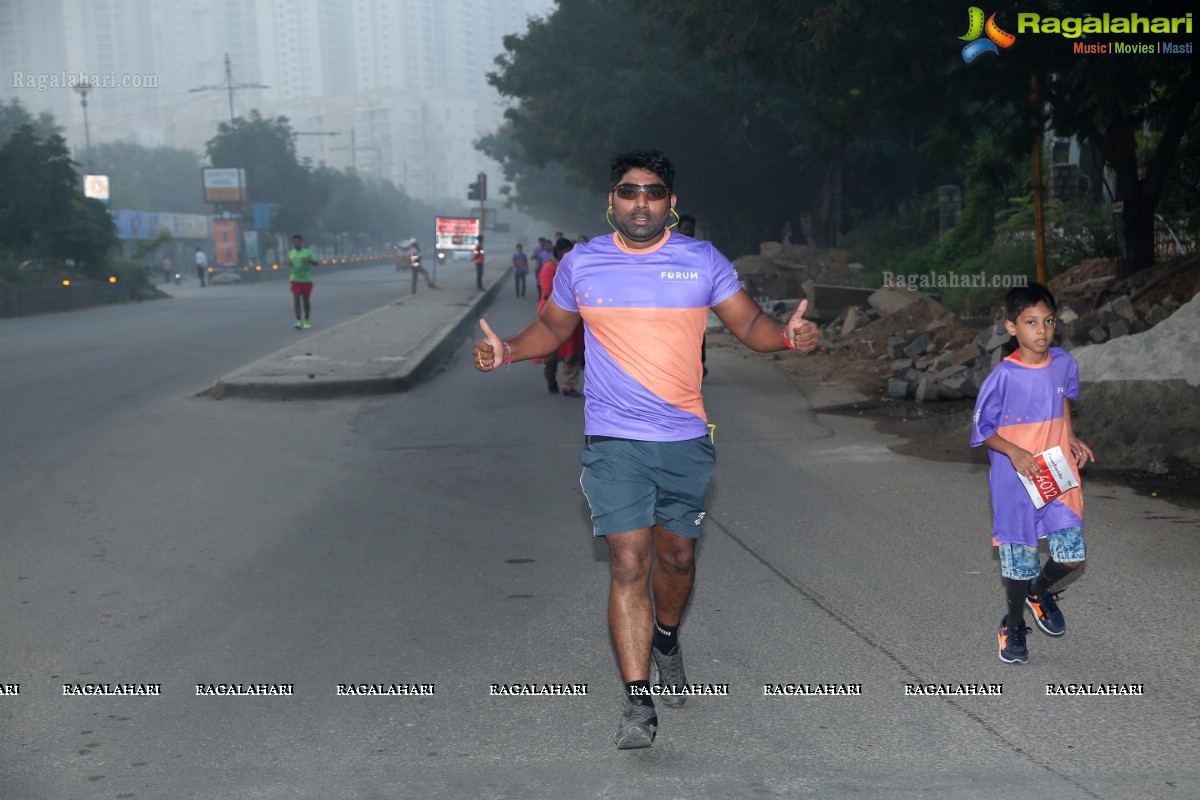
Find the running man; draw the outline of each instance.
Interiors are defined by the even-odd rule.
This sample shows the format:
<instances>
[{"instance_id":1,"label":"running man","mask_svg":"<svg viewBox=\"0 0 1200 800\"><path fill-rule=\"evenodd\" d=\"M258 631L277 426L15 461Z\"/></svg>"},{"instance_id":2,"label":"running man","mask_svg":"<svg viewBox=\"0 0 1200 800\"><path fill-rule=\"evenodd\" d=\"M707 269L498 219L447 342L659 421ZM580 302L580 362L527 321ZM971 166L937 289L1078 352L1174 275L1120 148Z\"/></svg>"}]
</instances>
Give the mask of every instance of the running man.
<instances>
[{"instance_id":1,"label":"running man","mask_svg":"<svg viewBox=\"0 0 1200 800\"><path fill-rule=\"evenodd\" d=\"M594 535L606 539L610 554L609 627L625 686L625 705L615 742L618 750L651 746L659 723L652 693L672 708L684 705L686 680L677 636L695 575L694 549L705 515L705 500L716 457L701 396L700 347L710 307L732 334L754 351L814 350L820 335L815 324L804 319L805 301L785 325L773 319L740 287L733 265L708 242L672 234L667 227L676 203L673 165L660 151L634 150L619 155L611 162L607 217L615 233L574 247L559 263L553 291L540 316L511 338L504 341L481 319L484 337L472 348L476 369L486 373L513 362L547 355L568 339L581 319L585 328L587 371L582 486L591 508ZM659 675L654 690L649 684L651 659Z\"/></svg>"},{"instance_id":2,"label":"running man","mask_svg":"<svg viewBox=\"0 0 1200 800\"><path fill-rule=\"evenodd\" d=\"M291 266L290 275L290 286L293 297L296 322L294 326L298 329L310 329L311 294L313 286L310 268L318 263L312 251L304 247L301 234L295 234L292 238L293 247L287 254Z\"/></svg>"}]
</instances>

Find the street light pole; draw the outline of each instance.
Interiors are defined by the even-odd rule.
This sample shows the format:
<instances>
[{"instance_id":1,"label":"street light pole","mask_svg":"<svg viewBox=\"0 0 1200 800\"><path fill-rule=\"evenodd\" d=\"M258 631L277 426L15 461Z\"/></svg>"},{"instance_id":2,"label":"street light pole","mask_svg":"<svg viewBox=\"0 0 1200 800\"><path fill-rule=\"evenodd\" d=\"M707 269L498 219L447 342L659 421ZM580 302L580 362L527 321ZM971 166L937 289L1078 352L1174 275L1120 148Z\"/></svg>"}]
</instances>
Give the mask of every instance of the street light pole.
<instances>
[{"instance_id":1,"label":"street light pole","mask_svg":"<svg viewBox=\"0 0 1200 800\"><path fill-rule=\"evenodd\" d=\"M92 170L90 146L90 134L87 107L87 94L95 88L88 81L84 81L72 87L81 95L81 105L83 112L85 131L85 159L87 172L90 174Z\"/></svg>"},{"instance_id":2,"label":"street light pole","mask_svg":"<svg viewBox=\"0 0 1200 800\"><path fill-rule=\"evenodd\" d=\"M349 132L350 134L350 142L349 149L351 153L351 169L353 172L357 172L357 151L358 147L356 141L356 130L352 127ZM346 150L346 147L337 147L332 150Z\"/></svg>"}]
</instances>

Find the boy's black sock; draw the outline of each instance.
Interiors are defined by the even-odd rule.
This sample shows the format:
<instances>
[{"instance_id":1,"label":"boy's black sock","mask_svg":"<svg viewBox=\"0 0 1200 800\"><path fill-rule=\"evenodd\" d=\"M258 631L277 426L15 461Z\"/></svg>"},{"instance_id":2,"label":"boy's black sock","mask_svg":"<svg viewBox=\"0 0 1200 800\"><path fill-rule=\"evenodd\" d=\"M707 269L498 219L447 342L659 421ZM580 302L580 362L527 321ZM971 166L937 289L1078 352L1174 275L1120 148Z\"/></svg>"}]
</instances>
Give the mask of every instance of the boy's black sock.
<instances>
[{"instance_id":1,"label":"boy's black sock","mask_svg":"<svg viewBox=\"0 0 1200 800\"><path fill-rule=\"evenodd\" d=\"M649 690L649 680L640 680L625 683L627 699L631 704L648 706L653 708L655 704Z\"/></svg>"},{"instance_id":2,"label":"boy's black sock","mask_svg":"<svg viewBox=\"0 0 1200 800\"><path fill-rule=\"evenodd\" d=\"M1051 559L1045 563L1039 575L1031 582L1030 589L1031 594L1040 595L1051 588L1056 583L1075 569L1064 565Z\"/></svg>"},{"instance_id":3,"label":"boy's black sock","mask_svg":"<svg viewBox=\"0 0 1200 800\"><path fill-rule=\"evenodd\" d=\"M678 633L679 625L673 626L666 626L655 617L655 626L652 643L655 649L664 654L669 654L674 650L678 643Z\"/></svg>"},{"instance_id":4,"label":"boy's black sock","mask_svg":"<svg viewBox=\"0 0 1200 800\"><path fill-rule=\"evenodd\" d=\"M1007 625L1012 626L1023 624L1025 601L1031 581L1003 578L1007 600Z\"/></svg>"}]
</instances>

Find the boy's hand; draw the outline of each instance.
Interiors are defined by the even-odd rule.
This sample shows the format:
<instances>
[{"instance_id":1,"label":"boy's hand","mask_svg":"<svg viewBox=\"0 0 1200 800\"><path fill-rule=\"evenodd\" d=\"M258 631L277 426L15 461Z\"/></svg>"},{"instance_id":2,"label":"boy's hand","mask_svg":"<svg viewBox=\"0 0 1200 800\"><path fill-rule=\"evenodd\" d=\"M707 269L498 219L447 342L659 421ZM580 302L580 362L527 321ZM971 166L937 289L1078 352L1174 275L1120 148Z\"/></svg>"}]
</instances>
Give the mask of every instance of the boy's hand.
<instances>
[{"instance_id":1,"label":"boy's hand","mask_svg":"<svg viewBox=\"0 0 1200 800\"><path fill-rule=\"evenodd\" d=\"M1040 470L1035 458L1030 452L1018 447L1014 447L1012 451L1007 454L1014 468L1020 474L1033 479Z\"/></svg>"},{"instance_id":2,"label":"boy's hand","mask_svg":"<svg viewBox=\"0 0 1200 800\"><path fill-rule=\"evenodd\" d=\"M1069 439L1069 446L1071 454L1074 459L1077 468L1081 468L1089 461L1095 462L1094 455L1091 449L1082 441L1072 435Z\"/></svg>"}]
</instances>

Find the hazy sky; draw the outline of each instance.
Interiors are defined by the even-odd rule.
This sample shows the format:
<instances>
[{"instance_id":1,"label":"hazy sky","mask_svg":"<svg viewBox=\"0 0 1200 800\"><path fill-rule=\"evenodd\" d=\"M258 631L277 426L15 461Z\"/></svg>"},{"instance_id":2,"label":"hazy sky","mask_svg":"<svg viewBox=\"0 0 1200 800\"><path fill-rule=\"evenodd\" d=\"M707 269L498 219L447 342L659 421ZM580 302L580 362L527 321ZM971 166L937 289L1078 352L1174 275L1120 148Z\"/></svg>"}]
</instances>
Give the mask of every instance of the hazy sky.
<instances>
[{"instance_id":1,"label":"hazy sky","mask_svg":"<svg viewBox=\"0 0 1200 800\"><path fill-rule=\"evenodd\" d=\"M194 90L226 86L225 57L229 55L234 83L269 87L235 89L232 113L240 116L257 107L265 116L287 115L297 131L339 134L298 137L300 154L339 168L354 164L361 172L389 178L421 197L454 196L479 169L496 169L471 146L474 140L498 126L504 105L483 77L503 50L502 36L523 31L528 15L544 16L554 8L552 0L245 0L239 4L223 0L0 0L0 98L18 98L29 110L53 112L78 153L85 132L79 94L71 88L82 77L100 85L88 95L87 126L93 143L121 139L152 146L171 145L199 151L230 113L230 93L224 89Z\"/></svg>"}]
</instances>

